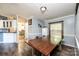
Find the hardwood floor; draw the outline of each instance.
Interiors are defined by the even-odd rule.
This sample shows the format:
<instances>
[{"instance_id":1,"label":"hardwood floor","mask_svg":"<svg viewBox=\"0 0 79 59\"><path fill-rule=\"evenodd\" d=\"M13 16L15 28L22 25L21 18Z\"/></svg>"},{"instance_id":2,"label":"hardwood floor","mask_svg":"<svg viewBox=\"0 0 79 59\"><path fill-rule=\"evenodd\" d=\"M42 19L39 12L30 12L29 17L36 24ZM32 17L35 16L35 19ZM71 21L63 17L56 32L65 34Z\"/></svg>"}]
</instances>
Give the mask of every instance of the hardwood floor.
<instances>
[{"instance_id":1,"label":"hardwood floor","mask_svg":"<svg viewBox=\"0 0 79 59\"><path fill-rule=\"evenodd\" d=\"M22 44L21 46L21 44L13 43L7 43L3 44L5 43L0 43L0 56L21 56L19 55L26 56L31 56L32 54L32 48L26 44ZM55 48L54 52L51 53L52 56L74 56L75 55L74 52L74 48L63 45L62 46L62 50L59 51L57 46L57 48Z\"/></svg>"},{"instance_id":2,"label":"hardwood floor","mask_svg":"<svg viewBox=\"0 0 79 59\"><path fill-rule=\"evenodd\" d=\"M63 45L61 46L61 50L57 49L60 47L56 47L55 50L50 54L53 56L75 56L74 48L72 47L67 46Z\"/></svg>"},{"instance_id":3,"label":"hardwood floor","mask_svg":"<svg viewBox=\"0 0 79 59\"><path fill-rule=\"evenodd\" d=\"M3 44L5 43L0 43L0 54L1 56L5 56L10 55L8 56L12 55L16 55L15 51L16 53L17 51L17 44L15 43L7 43Z\"/></svg>"}]
</instances>

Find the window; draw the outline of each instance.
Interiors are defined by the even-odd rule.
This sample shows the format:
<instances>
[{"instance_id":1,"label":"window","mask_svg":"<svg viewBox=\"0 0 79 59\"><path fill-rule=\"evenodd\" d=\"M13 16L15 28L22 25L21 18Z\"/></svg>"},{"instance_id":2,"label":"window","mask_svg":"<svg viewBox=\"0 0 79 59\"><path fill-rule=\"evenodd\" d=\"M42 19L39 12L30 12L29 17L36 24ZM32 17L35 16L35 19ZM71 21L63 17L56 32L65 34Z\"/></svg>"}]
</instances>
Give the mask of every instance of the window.
<instances>
[{"instance_id":1,"label":"window","mask_svg":"<svg viewBox=\"0 0 79 59\"><path fill-rule=\"evenodd\" d=\"M49 29L50 33L50 39L51 43L58 44L63 38L62 39L63 35L63 22L57 22L55 23L51 23L50 26L50 31Z\"/></svg>"}]
</instances>

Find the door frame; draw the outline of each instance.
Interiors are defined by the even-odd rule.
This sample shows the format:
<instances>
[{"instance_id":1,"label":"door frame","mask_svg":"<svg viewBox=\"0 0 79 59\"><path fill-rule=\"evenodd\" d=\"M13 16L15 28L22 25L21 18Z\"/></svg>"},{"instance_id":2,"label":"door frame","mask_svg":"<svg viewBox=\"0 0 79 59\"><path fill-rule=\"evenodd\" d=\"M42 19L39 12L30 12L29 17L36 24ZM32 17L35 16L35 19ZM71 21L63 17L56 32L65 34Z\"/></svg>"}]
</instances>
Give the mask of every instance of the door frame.
<instances>
[{"instance_id":1,"label":"door frame","mask_svg":"<svg viewBox=\"0 0 79 59\"><path fill-rule=\"evenodd\" d=\"M50 29L50 25L53 24L58 23L62 23L62 40L64 37L64 21L55 21L57 22L53 22L49 23L49 40L51 43L50 36L51 38L50 31L51 33Z\"/></svg>"}]
</instances>

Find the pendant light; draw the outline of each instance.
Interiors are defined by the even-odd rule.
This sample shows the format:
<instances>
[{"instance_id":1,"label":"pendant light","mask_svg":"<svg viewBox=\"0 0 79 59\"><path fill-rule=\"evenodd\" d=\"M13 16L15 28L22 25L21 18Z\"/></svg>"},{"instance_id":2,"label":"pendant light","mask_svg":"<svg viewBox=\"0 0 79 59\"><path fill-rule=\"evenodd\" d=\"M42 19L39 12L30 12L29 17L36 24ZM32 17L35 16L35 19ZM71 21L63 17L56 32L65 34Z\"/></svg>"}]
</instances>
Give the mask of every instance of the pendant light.
<instances>
[{"instance_id":1,"label":"pendant light","mask_svg":"<svg viewBox=\"0 0 79 59\"><path fill-rule=\"evenodd\" d=\"M47 8L46 6L42 6L41 8L40 6L40 10L42 13L43 14L46 12Z\"/></svg>"}]
</instances>

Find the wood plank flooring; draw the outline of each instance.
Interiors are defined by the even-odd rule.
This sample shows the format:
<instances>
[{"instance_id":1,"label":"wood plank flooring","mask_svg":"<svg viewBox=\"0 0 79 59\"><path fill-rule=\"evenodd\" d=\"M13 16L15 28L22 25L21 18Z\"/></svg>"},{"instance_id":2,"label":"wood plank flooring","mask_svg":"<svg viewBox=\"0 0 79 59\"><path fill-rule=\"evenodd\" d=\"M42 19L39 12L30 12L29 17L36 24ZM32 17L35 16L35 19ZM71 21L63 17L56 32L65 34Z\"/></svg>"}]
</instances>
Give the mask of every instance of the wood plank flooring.
<instances>
[{"instance_id":1,"label":"wood plank flooring","mask_svg":"<svg viewBox=\"0 0 79 59\"><path fill-rule=\"evenodd\" d=\"M0 43L0 56L32 56L32 48L28 45L24 43L23 44L11 43ZM55 48L54 52L51 53L51 56L74 56L75 55L74 50L74 48L63 45L62 46L62 50L59 51L57 46L57 48Z\"/></svg>"},{"instance_id":2,"label":"wood plank flooring","mask_svg":"<svg viewBox=\"0 0 79 59\"><path fill-rule=\"evenodd\" d=\"M56 47L55 50L50 54L53 56L75 56L74 48L72 47L67 46L63 45L61 46L61 50L57 49L60 47Z\"/></svg>"}]
</instances>

